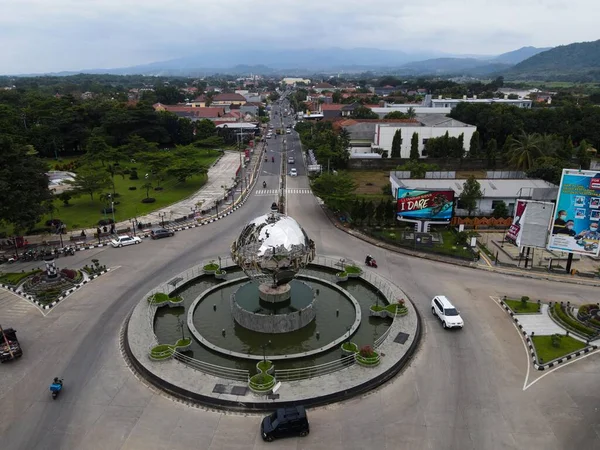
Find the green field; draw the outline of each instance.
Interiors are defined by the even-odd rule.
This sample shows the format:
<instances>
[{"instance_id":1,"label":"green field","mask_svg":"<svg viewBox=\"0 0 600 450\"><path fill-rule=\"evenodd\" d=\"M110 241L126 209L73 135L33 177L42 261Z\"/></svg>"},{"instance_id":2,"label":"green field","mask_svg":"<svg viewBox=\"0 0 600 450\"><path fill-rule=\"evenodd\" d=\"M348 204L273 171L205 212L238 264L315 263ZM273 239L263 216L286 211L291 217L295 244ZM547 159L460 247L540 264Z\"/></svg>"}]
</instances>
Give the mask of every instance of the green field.
<instances>
[{"instance_id":1,"label":"green field","mask_svg":"<svg viewBox=\"0 0 600 450\"><path fill-rule=\"evenodd\" d=\"M120 163L121 168L137 168L139 180L130 180L128 175L118 175L114 176L115 190L120 196L114 200L120 204L115 205L114 217L117 222L140 216L177 202L191 195L202 187L207 181L207 174L198 174L189 178L184 182L180 182L174 178L167 178L159 184L164 189L157 191L150 188L149 195L157 200L153 203L141 203L142 199L146 198L146 189L141 188L147 181L144 177L149 171L140 163ZM100 219L112 218L112 214L104 215L102 211L107 205L99 199L100 194L95 194L93 201L88 194L83 194L69 201L69 206L65 206L59 198L54 200L55 211L43 217L37 227L43 228L46 221L53 218L62 220L67 226L67 232L83 228L95 227ZM216 160L220 152L213 150L206 151L202 149L196 159L208 167ZM63 164L69 161L65 159L52 162ZM112 193L112 188L104 189L104 193ZM150 180L155 188L158 182ZM129 187L136 187L136 190L129 190Z\"/></svg>"},{"instance_id":2,"label":"green field","mask_svg":"<svg viewBox=\"0 0 600 450\"><path fill-rule=\"evenodd\" d=\"M586 344L569 336L562 335L560 342L560 347L553 347L552 344L551 336L531 336L537 354L538 360L541 359L545 363L546 363L586 347Z\"/></svg>"}]
</instances>

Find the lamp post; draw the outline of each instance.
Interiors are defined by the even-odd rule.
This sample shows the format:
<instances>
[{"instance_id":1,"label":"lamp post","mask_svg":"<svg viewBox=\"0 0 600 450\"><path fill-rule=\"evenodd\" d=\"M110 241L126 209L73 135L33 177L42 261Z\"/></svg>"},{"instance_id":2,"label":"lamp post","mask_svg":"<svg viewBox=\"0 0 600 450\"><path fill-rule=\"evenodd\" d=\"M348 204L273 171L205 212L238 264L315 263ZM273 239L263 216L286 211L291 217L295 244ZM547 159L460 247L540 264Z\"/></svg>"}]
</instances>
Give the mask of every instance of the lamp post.
<instances>
[{"instance_id":1,"label":"lamp post","mask_svg":"<svg viewBox=\"0 0 600 450\"><path fill-rule=\"evenodd\" d=\"M271 341L269 340L267 343L263 344L260 345L260 346L263 351L263 361L266 365L266 348L271 345Z\"/></svg>"},{"instance_id":2,"label":"lamp post","mask_svg":"<svg viewBox=\"0 0 600 450\"><path fill-rule=\"evenodd\" d=\"M133 230L134 237L136 236L136 232L137 222L136 218L132 219L129 219L130 223L131 223L131 227Z\"/></svg>"},{"instance_id":3,"label":"lamp post","mask_svg":"<svg viewBox=\"0 0 600 450\"><path fill-rule=\"evenodd\" d=\"M113 220L113 222L115 225L116 226L115 214L114 209L114 201L111 201L111 208Z\"/></svg>"},{"instance_id":4,"label":"lamp post","mask_svg":"<svg viewBox=\"0 0 600 450\"><path fill-rule=\"evenodd\" d=\"M164 229L164 218L166 217L166 213L160 213L159 211L159 216L161 220L161 225Z\"/></svg>"},{"instance_id":5,"label":"lamp post","mask_svg":"<svg viewBox=\"0 0 600 450\"><path fill-rule=\"evenodd\" d=\"M178 315L177 320L177 326L180 331L181 331L182 339L183 340L185 339L184 332L184 323Z\"/></svg>"}]
</instances>

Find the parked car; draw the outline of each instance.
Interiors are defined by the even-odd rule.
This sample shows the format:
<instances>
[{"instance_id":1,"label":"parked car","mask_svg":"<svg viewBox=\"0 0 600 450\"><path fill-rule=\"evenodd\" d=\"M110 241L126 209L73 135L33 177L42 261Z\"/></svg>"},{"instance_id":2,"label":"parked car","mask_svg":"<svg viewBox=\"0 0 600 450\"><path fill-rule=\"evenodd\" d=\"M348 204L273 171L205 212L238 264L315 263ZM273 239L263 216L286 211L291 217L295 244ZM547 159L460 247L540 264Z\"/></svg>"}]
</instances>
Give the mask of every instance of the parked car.
<instances>
[{"instance_id":1,"label":"parked car","mask_svg":"<svg viewBox=\"0 0 600 450\"><path fill-rule=\"evenodd\" d=\"M264 441L272 441L277 438L292 436L305 436L309 434L309 424L305 409L302 405L288 408L280 408L270 415L264 418L261 423L261 435Z\"/></svg>"},{"instance_id":2,"label":"parked car","mask_svg":"<svg viewBox=\"0 0 600 450\"><path fill-rule=\"evenodd\" d=\"M142 242L141 238L140 238L136 236L117 236L117 237L111 240L111 245L116 248L125 246L138 244Z\"/></svg>"},{"instance_id":3,"label":"parked car","mask_svg":"<svg viewBox=\"0 0 600 450\"><path fill-rule=\"evenodd\" d=\"M431 306L433 315L440 319L444 328L463 328L464 322L459 312L445 296L437 296L432 299Z\"/></svg>"},{"instance_id":4,"label":"parked car","mask_svg":"<svg viewBox=\"0 0 600 450\"><path fill-rule=\"evenodd\" d=\"M290 168L290 175L291 177L295 177L297 176L297 172L296 168L292 168L291 170Z\"/></svg>"},{"instance_id":5,"label":"parked car","mask_svg":"<svg viewBox=\"0 0 600 450\"><path fill-rule=\"evenodd\" d=\"M170 237L174 236L175 232L171 230L169 230L162 228L158 228L160 229L155 229L150 231L150 237L153 239L158 239L163 238Z\"/></svg>"}]
</instances>

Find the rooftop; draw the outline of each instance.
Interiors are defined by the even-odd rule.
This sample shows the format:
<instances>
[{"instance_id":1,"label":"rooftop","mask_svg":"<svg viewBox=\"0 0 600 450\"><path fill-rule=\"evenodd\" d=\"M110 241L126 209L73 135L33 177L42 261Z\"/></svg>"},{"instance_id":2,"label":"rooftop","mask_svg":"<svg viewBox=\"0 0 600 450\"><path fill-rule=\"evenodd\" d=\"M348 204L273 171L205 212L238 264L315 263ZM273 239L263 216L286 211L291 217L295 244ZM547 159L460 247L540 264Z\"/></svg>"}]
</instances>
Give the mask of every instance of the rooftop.
<instances>
[{"instance_id":1,"label":"rooftop","mask_svg":"<svg viewBox=\"0 0 600 450\"><path fill-rule=\"evenodd\" d=\"M529 198L533 196L535 189L557 189L557 186L543 180L526 178L524 179L477 179L481 186L481 190L485 198ZM411 189L431 189L435 190L448 189L452 189L458 197L462 191L465 179L398 179L399 183ZM557 194L553 194L554 198Z\"/></svg>"}]
</instances>

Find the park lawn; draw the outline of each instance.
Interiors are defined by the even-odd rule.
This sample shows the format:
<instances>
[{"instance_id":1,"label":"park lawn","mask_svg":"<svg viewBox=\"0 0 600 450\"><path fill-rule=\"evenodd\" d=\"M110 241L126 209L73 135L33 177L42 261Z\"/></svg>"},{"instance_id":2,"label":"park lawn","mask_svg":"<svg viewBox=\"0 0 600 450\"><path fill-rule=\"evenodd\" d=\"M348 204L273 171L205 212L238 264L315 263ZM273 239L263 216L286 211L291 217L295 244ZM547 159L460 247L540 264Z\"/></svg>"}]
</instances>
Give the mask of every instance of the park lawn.
<instances>
[{"instance_id":1,"label":"park lawn","mask_svg":"<svg viewBox=\"0 0 600 450\"><path fill-rule=\"evenodd\" d=\"M533 343L537 354L538 360L542 360L544 364L578 350L585 348L586 344L569 336L562 335L560 347L552 347L551 336L540 336L536 335L531 337Z\"/></svg>"},{"instance_id":2,"label":"park lawn","mask_svg":"<svg viewBox=\"0 0 600 450\"><path fill-rule=\"evenodd\" d=\"M533 302L527 302L525 308L523 308L520 300L507 299L503 301L510 307L510 309L515 313L538 313L538 304Z\"/></svg>"},{"instance_id":3,"label":"park lawn","mask_svg":"<svg viewBox=\"0 0 600 450\"><path fill-rule=\"evenodd\" d=\"M145 174L149 172L141 163L120 163L121 168L137 167L138 180L130 180L128 175L118 175L114 176L115 190L120 196L115 200L121 203L115 206L115 222L123 221L146 214L177 202L188 197L201 188L207 182L207 174L198 174L189 178L184 182L179 182L176 178L168 177L159 184L164 190L149 189L148 196L156 199L155 203L141 203L142 199L146 198L146 190L141 187L146 183ZM107 206L100 199L100 193L95 193L93 201L88 193L69 200L69 206L64 206L63 202L58 199L54 199L54 205L57 209L53 212L52 217L62 220L67 226L68 232L76 229L93 227L97 226L99 219L112 218L112 214L103 215L102 210ZM215 161L220 151L204 151L196 157L200 162L208 167ZM49 213L40 222L38 226L43 227L45 222L51 218ZM113 188L107 188L104 192L111 193ZM134 185L137 190L128 190ZM157 183L151 180L155 188ZM168 216L165 220L171 220Z\"/></svg>"},{"instance_id":4,"label":"park lawn","mask_svg":"<svg viewBox=\"0 0 600 450\"><path fill-rule=\"evenodd\" d=\"M435 244L431 247L428 247L432 252L441 254L454 255L469 259L473 259L473 254L466 245L456 245L456 235L450 230L444 230L435 232L441 232L443 242L440 244ZM386 239L393 241L404 247L414 248L414 246L401 239L401 229L387 229L380 232ZM467 247L467 249L463 249L463 247ZM417 245L417 250L420 248Z\"/></svg>"}]
</instances>

